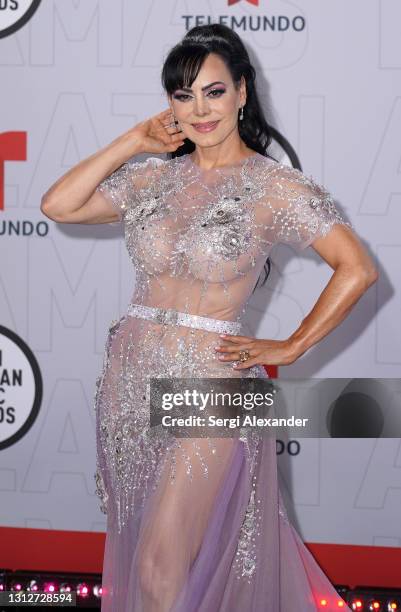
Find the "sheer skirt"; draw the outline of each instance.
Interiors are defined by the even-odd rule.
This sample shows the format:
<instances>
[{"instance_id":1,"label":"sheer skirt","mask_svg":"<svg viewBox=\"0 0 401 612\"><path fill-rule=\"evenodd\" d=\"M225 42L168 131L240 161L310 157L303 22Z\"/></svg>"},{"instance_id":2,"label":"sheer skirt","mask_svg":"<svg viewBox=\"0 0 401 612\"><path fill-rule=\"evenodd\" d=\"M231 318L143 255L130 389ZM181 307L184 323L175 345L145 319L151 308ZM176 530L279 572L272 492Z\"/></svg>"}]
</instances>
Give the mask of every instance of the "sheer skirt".
<instances>
[{"instance_id":1,"label":"sheer skirt","mask_svg":"<svg viewBox=\"0 0 401 612\"><path fill-rule=\"evenodd\" d=\"M125 316L109 328L102 374L98 380L95 405L97 413L97 491L108 518L103 573L102 612L270 612L317 611L321 599L327 599L326 610L337 610L340 598L288 520L277 482L276 443L274 437L262 437L250 432L239 438L173 438L167 431L150 431L146 400L147 384L151 376L206 377L267 377L263 366L234 371L231 362L221 363L213 349L218 343L218 332L180 325L167 325L143 318Z\"/></svg>"}]
</instances>

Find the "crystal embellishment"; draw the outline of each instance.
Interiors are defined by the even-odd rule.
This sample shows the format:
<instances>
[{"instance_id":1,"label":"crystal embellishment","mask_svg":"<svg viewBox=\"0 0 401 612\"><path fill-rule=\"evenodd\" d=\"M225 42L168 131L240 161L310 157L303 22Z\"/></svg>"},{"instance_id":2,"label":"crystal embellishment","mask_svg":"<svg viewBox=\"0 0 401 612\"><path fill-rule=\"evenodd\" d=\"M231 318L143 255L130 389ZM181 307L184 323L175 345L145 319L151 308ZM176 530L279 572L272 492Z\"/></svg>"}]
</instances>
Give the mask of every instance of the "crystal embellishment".
<instances>
[{"instance_id":1,"label":"crystal embellishment","mask_svg":"<svg viewBox=\"0 0 401 612\"><path fill-rule=\"evenodd\" d=\"M253 485L251 492L245 516L240 531L235 559L235 566L238 577L245 578L250 582L251 577L254 575L257 564L256 545L257 537L257 533L259 526L259 518L258 516L259 510L255 501L256 493L255 487Z\"/></svg>"},{"instance_id":2,"label":"crystal embellishment","mask_svg":"<svg viewBox=\"0 0 401 612\"><path fill-rule=\"evenodd\" d=\"M177 323L178 315L178 313L172 309L168 309L164 310L160 310L155 316L155 320L159 323L173 325Z\"/></svg>"}]
</instances>

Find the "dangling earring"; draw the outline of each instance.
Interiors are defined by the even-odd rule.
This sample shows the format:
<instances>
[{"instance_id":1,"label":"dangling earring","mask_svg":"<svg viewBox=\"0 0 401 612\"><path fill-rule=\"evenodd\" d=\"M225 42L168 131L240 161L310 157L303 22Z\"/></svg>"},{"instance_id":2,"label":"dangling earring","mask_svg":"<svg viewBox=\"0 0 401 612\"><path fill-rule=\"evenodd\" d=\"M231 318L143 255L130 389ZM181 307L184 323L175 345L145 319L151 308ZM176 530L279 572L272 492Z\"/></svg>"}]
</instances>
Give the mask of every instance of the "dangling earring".
<instances>
[{"instance_id":1,"label":"dangling earring","mask_svg":"<svg viewBox=\"0 0 401 612\"><path fill-rule=\"evenodd\" d=\"M243 119L244 114L243 107L241 107L239 119L241 122Z\"/></svg>"}]
</instances>

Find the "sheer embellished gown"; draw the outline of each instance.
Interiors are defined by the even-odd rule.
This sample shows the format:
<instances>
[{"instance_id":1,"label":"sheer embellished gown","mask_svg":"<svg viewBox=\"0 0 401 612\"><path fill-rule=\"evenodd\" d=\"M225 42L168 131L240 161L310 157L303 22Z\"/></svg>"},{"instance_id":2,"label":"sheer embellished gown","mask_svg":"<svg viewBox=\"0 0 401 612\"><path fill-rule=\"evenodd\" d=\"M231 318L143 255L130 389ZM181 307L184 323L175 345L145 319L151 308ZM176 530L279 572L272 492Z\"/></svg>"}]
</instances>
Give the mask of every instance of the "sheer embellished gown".
<instances>
[{"instance_id":1,"label":"sheer embellished gown","mask_svg":"<svg viewBox=\"0 0 401 612\"><path fill-rule=\"evenodd\" d=\"M146 161L129 160L98 185L97 191L115 207L124 230L125 242L137 277L126 315L111 324L106 341L102 371L97 380L95 398L97 451L96 492L108 518L103 569L102 612L279 612L339 610L342 600L288 519L278 485L275 438L249 433L234 437L179 438L166 429L150 427L147 391L151 377L206 378L268 378L263 365L234 370L232 361L222 362L214 348L222 342L218 334L241 335L246 306L273 246L281 241L302 249L330 231L335 223L350 225L343 219L326 189L299 171L257 153L230 165L204 170L187 155L165 160L150 156Z\"/></svg>"}]
</instances>

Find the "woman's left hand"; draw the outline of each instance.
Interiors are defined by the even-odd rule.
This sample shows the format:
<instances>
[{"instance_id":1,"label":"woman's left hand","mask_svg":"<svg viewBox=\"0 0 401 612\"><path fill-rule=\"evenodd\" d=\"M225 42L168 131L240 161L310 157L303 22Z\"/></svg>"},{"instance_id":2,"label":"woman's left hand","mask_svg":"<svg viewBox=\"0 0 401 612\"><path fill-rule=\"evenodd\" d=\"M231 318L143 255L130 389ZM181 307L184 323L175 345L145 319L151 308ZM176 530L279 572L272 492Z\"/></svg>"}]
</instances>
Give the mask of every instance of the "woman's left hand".
<instances>
[{"instance_id":1,"label":"woman's left hand","mask_svg":"<svg viewBox=\"0 0 401 612\"><path fill-rule=\"evenodd\" d=\"M223 362L238 361L239 363L231 366L236 369L246 369L257 364L264 365L287 365L293 363L298 357L293 344L290 340L280 340L258 339L251 337L225 334L221 334L220 337L224 343L215 347L215 351L221 354L218 359ZM244 362L240 362L240 357L239 351L244 350L249 351L249 357Z\"/></svg>"}]
</instances>

